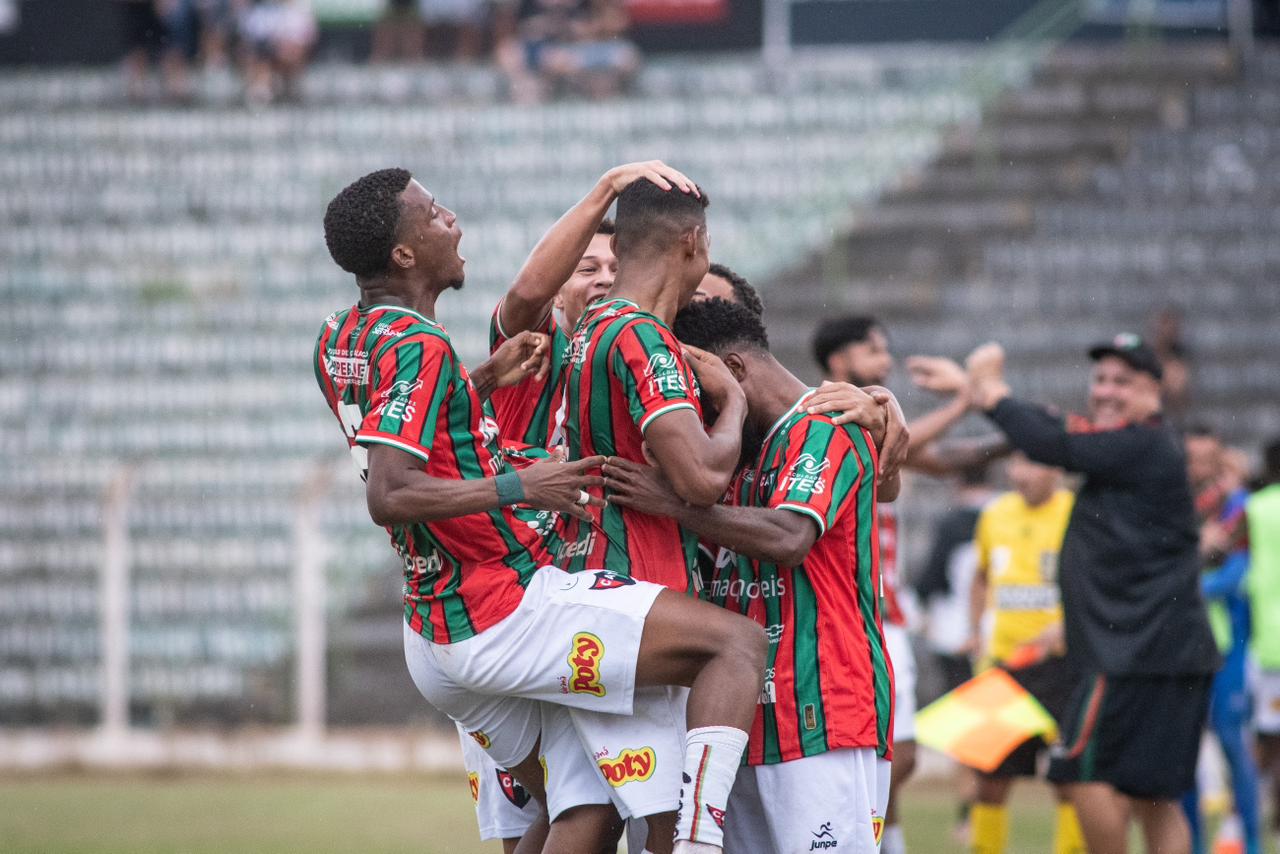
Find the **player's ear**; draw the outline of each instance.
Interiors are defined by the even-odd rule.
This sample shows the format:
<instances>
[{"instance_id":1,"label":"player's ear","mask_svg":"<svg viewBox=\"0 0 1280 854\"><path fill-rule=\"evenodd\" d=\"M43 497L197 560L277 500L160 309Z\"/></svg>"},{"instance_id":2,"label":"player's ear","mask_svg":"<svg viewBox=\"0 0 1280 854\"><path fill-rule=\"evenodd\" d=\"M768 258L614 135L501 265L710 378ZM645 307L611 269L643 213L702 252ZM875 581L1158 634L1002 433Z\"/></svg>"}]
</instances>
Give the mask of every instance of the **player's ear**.
<instances>
[{"instance_id":1,"label":"player's ear","mask_svg":"<svg viewBox=\"0 0 1280 854\"><path fill-rule=\"evenodd\" d=\"M703 234L703 228L700 226L694 226L683 234L681 241L686 258L696 258L701 247Z\"/></svg>"},{"instance_id":2,"label":"player's ear","mask_svg":"<svg viewBox=\"0 0 1280 854\"><path fill-rule=\"evenodd\" d=\"M391 255L392 265L398 269L405 270L412 269L416 264L416 259L413 250L405 244L398 243L392 248Z\"/></svg>"},{"instance_id":3,"label":"player's ear","mask_svg":"<svg viewBox=\"0 0 1280 854\"><path fill-rule=\"evenodd\" d=\"M740 384L746 375L746 366L745 361L741 355L735 352L729 352L722 355L722 360L729 369L731 373Z\"/></svg>"}]
</instances>

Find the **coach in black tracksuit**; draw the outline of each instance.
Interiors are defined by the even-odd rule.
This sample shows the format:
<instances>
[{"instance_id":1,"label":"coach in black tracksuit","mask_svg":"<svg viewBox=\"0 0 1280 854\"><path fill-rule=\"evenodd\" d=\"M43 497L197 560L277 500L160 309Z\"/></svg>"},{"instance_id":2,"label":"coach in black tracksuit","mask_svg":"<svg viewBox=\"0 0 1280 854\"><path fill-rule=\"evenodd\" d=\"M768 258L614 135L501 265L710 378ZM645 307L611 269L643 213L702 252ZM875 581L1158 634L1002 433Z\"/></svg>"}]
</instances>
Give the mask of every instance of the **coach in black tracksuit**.
<instances>
[{"instance_id":1,"label":"coach in black tracksuit","mask_svg":"<svg viewBox=\"0 0 1280 854\"><path fill-rule=\"evenodd\" d=\"M1161 419L1159 388L1161 369L1154 352L1135 335L1125 334L1088 352L1094 363L1089 396L1090 420L1073 423L1039 406L1012 398L1003 380L1003 353L997 345L982 346L969 357L976 405L1031 459L1085 475L1061 549L1059 573L1069 663L1081 679L1052 756L1049 780L1069 785L1091 853L1124 852L1131 810L1143 825L1149 851L1178 854L1191 851L1190 834L1177 800L1193 786L1200 737L1207 712L1210 679L1220 663L1199 589L1198 530L1181 441Z\"/></svg>"}]
</instances>

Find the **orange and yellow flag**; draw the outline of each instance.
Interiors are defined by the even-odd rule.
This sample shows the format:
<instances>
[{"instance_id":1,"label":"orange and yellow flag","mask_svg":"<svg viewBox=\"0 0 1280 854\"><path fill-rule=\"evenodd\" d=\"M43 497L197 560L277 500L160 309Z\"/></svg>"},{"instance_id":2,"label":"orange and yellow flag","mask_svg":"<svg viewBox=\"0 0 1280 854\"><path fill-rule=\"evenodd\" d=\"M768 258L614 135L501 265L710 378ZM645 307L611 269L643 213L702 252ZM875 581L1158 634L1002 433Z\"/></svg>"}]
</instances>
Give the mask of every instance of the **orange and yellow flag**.
<instances>
[{"instance_id":1,"label":"orange and yellow flag","mask_svg":"<svg viewBox=\"0 0 1280 854\"><path fill-rule=\"evenodd\" d=\"M1040 703L1003 669L991 668L945 695L919 712L915 720L918 741L943 752L965 765L987 772L994 770L1016 748L1031 737L1040 736L1051 742L1057 737L1056 722Z\"/></svg>"}]
</instances>

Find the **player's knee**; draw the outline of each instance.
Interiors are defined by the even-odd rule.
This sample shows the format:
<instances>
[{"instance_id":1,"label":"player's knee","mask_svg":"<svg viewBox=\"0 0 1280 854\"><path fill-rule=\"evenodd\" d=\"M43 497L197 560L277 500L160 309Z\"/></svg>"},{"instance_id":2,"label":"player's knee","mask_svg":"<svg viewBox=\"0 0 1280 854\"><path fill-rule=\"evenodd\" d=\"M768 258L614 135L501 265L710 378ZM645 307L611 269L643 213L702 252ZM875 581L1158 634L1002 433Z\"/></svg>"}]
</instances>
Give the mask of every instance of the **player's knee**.
<instances>
[{"instance_id":1,"label":"player's knee","mask_svg":"<svg viewBox=\"0 0 1280 854\"><path fill-rule=\"evenodd\" d=\"M730 638L726 646L725 652L758 677L763 676L768 650L768 639L763 627L754 621L735 615L735 619L731 621Z\"/></svg>"}]
</instances>

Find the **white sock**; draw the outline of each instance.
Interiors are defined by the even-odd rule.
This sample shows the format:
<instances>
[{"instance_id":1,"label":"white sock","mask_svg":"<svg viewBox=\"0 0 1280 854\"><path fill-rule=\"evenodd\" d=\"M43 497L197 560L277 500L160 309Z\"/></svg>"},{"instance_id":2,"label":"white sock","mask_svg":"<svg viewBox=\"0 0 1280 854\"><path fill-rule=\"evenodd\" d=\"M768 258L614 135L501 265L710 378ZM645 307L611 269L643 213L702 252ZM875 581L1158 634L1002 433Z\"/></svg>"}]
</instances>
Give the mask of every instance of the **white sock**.
<instances>
[{"instance_id":1,"label":"white sock","mask_svg":"<svg viewBox=\"0 0 1280 854\"><path fill-rule=\"evenodd\" d=\"M676 841L672 854L722 854L722 846L703 843L696 843L686 840Z\"/></svg>"},{"instance_id":2,"label":"white sock","mask_svg":"<svg viewBox=\"0 0 1280 854\"><path fill-rule=\"evenodd\" d=\"M717 851L723 846L723 825L727 801L748 741L748 733L739 729L723 726L694 728L687 733L679 815L676 828L676 854L693 854L700 849L681 844L687 842L711 845L711 851Z\"/></svg>"},{"instance_id":3,"label":"white sock","mask_svg":"<svg viewBox=\"0 0 1280 854\"><path fill-rule=\"evenodd\" d=\"M894 824L892 825L886 825L883 832L880 850L881 854L906 854L906 847L902 829L900 824Z\"/></svg>"}]
</instances>

